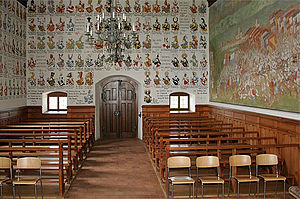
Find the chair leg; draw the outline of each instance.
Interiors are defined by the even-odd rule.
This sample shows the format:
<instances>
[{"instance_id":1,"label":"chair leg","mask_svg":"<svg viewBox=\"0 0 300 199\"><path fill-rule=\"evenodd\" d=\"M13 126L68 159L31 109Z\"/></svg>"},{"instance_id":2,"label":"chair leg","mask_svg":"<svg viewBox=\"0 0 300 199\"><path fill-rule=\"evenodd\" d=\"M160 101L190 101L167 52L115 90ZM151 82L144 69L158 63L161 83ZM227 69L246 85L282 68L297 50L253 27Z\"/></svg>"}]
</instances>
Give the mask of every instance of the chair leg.
<instances>
[{"instance_id":1,"label":"chair leg","mask_svg":"<svg viewBox=\"0 0 300 199\"><path fill-rule=\"evenodd\" d=\"M35 195L35 199L37 199L37 187L35 183L34 185L34 189Z\"/></svg>"},{"instance_id":2,"label":"chair leg","mask_svg":"<svg viewBox=\"0 0 300 199\"><path fill-rule=\"evenodd\" d=\"M228 187L228 198L230 194L230 184L231 178L229 178Z\"/></svg>"},{"instance_id":3,"label":"chair leg","mask_svg":"<svg viewBox=\"0 0 300 199\"><path fill-rule=\"evenodd\" d=\"M277 191L278 181L276 181L275 184L275 193L277 199Z\"/></svg>"},{"instance_id":4,"label":"chair leg","mask_svg":"<svg viewBox=\"0 0 300 199\"><path fill-rule=\"evenodd\" d=\"M40 181L41 190L41 194L42 198L43 199L43 190L42 181Z\"/></svg>"},{"instance_id":5,"label":"chair leg","mask_svg":"<svg viewBox=\"0 0 300 199\"><path fill-rule=\"evenodd\" d=\"M286 181L284 179L283 184L283 188L284 190L283 189L284 193L284 199L286 198Z\"/></svg>"},{"instance_id":6,"label":"chair leg","mask_svg":"<svg viewBox=\"0 0 300 199\"><path fill-rule=\"evenodd\" d=\"M198 184L198 180L197 178L196 182L195 193L197 199Z\"/></svg>"},{"instance_id":7,"label":"chair leg","mask_svg":"<svg viewBox=\"0 0 300 199\"><path fill-rule=\"evenodd\" d=\"M217 196L219 199L219 182L217 185Z\"/></svg>"},{"instance_id":8,"label":"chair leg","mask_svg":"<svg viewBox=\"0 0 300 199\"><path fill-rule=\"evenodd\" d=\"M169 180L167 178L167 180L166 184L167 182L166 187L166 191L167 199L169 199Z\"/></svg>"},{"instance_id":9,"label":"chair leg","mask_svg":"<svg viewBox=\"0 0 300 199\"><path fill-rule=\"evenodd\" d=\"M1 199L3 199L3 186L4 185L0 184L1 194Z\"/></svg>"},{"instance_id":10,"label":"chair leg","mask_svg":"<svg viewBox=\"0 0 300 199\"><path fill-rule=\"evenodd\" d=\"M225 183L226 182L222 183L222 199L224 199L224 198L225 192L224 194L225 190Z\"/></svg>"},{"instance_id":11,"label":"chair leg","mask_svg":"<svg viewBox=\"0 0 300 199\"><path fill-rule=\"evenodd\" d=\"M201 181L201 198L203 199L204 191L203 183Z\"/></svg>"},{"instance_id":12,"label":"chair leg","mask_svg":"<svg viewBox=\"0 0 300 199\"><path fill-rule=\"evenodd\" d=\"M239 188L240 184L239 186L239 182L237 182L237 199L239 199L239 190L240 192Z\"/></svg>"},{"instance_id":13,"label":"chair leg","mask_svg":"<svg viewBox=\"0 0 300 199\"><path fill-rule=\"evenodd\" d=\"M21 198L20 186L21 185L15 186L19 188L17 188L18 190L19 199L21 199Z\"/></svg>"},{"instance_id":14,"label":"chair leg","mask_svg":"<svg viewBox=\"0 0 300 199\"><path fill-rule=\"evenodd\" d=\"M248 187L248 195L250 196L251 183L252 182L249 182Z\"/></svg>"},{"instance_id":15,"label":"chair leg","mask_svg":"<svg viewBox=\"0 0 300 199\"><path fill-rule=\"evenodd\" d=\"M192 184L190 184L189 187L189 199L190 199L191 195L191 188Z\"/></svg>"},{"instance_id":16,"label":"chair leg","mask_svg":"<svg viewBox=\"0 0 300 199\"><path fill-rule=\"evenodd\" d=\"M171 199L173 199L173 184L171 184Z\"/></svg>"},{"instance_id":17,"label":"chair leg","mask_svg":"<svg viewBox=\"0 0 300 199\"><path fill-rule=\"evenodd\" d=\"M265 199L266 193L266 181L264 181L264 199Z\"/></svg>"},{"instance_id":18,"label":"chair leg","mask_svg":"<svg viewBox=\"0 0 300 199\"><path fill-rule=\"evenodd\" d=\"M13 183L13 199L15 199L15 185Z\"/></svg>"},{"instance_id":19,"label":"chair leg","mask_svg":"<svg viewBox=\"0 0 300 199\"><path fill-rule=\"evenodd\" d=\"M259 199L259 182L258 180L257 185L256 191L257 197L257 199Z\"/></svg>"},{"instance_id":20,"label":"chair leg","mask_svg":"<svg viewBox=\"0 0 300 199\"><path fill-rule=\"evenodd\" d=\"M192 187L193 191L192 189L193 193L193 199L194 199L194 194L195 186L194 188L195 184L193 183Z\"/></svg>"}]
</instances>

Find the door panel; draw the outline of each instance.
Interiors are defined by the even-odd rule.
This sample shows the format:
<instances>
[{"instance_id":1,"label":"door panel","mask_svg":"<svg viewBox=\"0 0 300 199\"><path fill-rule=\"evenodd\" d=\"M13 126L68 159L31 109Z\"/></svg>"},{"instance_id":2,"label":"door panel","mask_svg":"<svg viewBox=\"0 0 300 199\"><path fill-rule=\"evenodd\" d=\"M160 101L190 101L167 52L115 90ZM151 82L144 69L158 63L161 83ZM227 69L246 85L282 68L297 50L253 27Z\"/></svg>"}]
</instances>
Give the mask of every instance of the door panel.
<instances>
[{"instance_id":1,"label":"door panel","mask_svg":"<svg viewBox=\"0 0 300 199\"><path fill-rule=\"evenodd\" d=\"M103 109L100 123L102 126L102 132L104 137L112 138L123 137L136 137L136 123L137 115L136 110L135 87L128 81L117 80L107 83L103 88L102 93L102 105Z\"/></svg>"}]
</instances>

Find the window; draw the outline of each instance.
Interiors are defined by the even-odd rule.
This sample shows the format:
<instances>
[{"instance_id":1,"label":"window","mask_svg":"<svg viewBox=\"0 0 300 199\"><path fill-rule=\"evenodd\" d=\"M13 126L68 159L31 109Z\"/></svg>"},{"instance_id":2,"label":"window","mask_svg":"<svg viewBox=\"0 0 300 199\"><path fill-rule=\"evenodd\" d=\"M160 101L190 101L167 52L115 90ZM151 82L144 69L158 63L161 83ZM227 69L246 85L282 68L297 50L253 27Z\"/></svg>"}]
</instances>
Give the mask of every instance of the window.
<instances>
[{"instance_id":1,"label":"window","mask_svg":"<svg viewBox=\"0 0 300 199\"><path fill-rule=\"evenodd\" d=\"M53 92L48 94L48 102L47 107L48 112L66 112L67 110L67 94L62 92Z\"/></svg>"},{"instance_id":2,"label":"window","mask_svg":"<svg viewBox=\"0 0 300 199\"><path fill-rule=\"evenodd\" d=\"M170 110L185 110L185 111L190 109L189 94L182 92L178 92L170 94L170 99L169 97L170 103Z\"/></svg>"}]
</instances>

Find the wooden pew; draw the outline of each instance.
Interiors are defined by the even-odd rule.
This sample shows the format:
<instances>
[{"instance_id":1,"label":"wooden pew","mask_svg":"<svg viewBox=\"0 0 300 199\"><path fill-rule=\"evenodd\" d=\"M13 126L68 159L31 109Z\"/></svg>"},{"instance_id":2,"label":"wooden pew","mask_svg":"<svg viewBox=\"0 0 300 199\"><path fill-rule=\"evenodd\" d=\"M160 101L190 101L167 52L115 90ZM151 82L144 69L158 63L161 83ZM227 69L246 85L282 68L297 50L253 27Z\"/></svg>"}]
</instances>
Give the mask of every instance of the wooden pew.
<instances>
[{"instance_id":1,"label":"wooden pew","mask_svg":"<svg viewBox=\"0 0 300 199\"><path fill-rule=\"evenodd\" d=\"M83 138L80 132L75 129L0 129L0 134L2 138L11 139L21 139L25 140L26 138L50 140L57 139L63 139L68 140L69 138L70 136L72 147L75 151L75 157L73 157L74 161L74 170L78 170L77 169L83 160L84 151L83 142Z\"/></svg>"},{"instance_id":2,"label":"wooden pew","mask_svg":"<svg viewBox=\"0 0 300 199\"><path fill-rule=\"evenodd\" d=\"M57 148L45 147L34 147L26 148L26 151L35 152L37 153L42 152L56 152L58 155L58 176L59 192L59 196L63 196L65 189L64 167L63 159L64 155L63 144L62 142L59 142ZM0 153L7 152L10 154L7 156L14 160L14 164L16 164L16 159L14 159L20 156L14 156L14 153L17 152L22 152L24 151L24 147L1 147L0 149ZM43 160L42 162L42 167L43 165Z\"/></svg>"},{"instance_id":3,"label":"wooden pew","mask_svg":"<svg viewBox=\"0 0 300 199\"><path fill-rule=\"evenodd\" d=\"M182 130L189 128L196 128L205 127L210 128L214 127L219 128L228 127L232 127L233 125L228 123L224 123L220 121L216 121L212 120L208 122L209 121L198 121L194 120L196 121L188 121L177 124L178 123L158 121L153 123L149 130L149 131L145 137L146 140L145 141L148 146L151 142L152 142L155 135L155 131L158 129L184 129ZM243 128L241 127L240 127L238 128Z\"/></svg>"},{"instance_id":4,"label":"wooden pew","mask_svg":"<svg viewBox=\"0 0 300 199\"><path fill-rule=\"evenodd\" d=\"M150 132L150 127L152 122L156 121L173 122L177 122L177 124L179 124L185 122L196 120L198 121L210 119L208 117L204 116L200 116L196 117L191 115L190 116L186 116L184 117L180 116L176 116L160 117L143 117L143 139L144 141L147 137L148 132Z\"/></svg>"},{"instance_id":5,"label":"wooden pew","mask_svg":"<svg viewBox=\"0 0 300 199\"><path fill-rule=\"evenodd\" d=\"M153 159L155 158L155 151L159 146L159 140L161 136L177 136L181 137L192 136L197 136L197 137L207 135L206 133L211 132L213 133L210 135L216 134L216 132L240 132L237 134L243 134L244 130L243 128L239 127L227 127L219 126L215 127L207 126L200 127L202 126L198 127L194 127L182 129L183 128L160 128L156 129L154 134L152 137L149 141L148 149L151 154ZM228 135L225 133L223 133L223 135Z\"/></svg>"},{"instance_id":6,"label":"wooden pew","mask_svg":"<svg viewBox=\"0 0 300 199\"><path fill-rule=\"evenodd\" d=\"M46 124L46 122L42 122L42 123L39 122L34 124L33 123L17 124L7 125L6 128L13 129L45 129L43 130L52 129L75 129L79 131L79 135L83 137L82 143L83 143L84 154L86 155L90 149L91 147L91 142L89 142L89 134L86 128L86 125L80 122L79 124L68 124L64 122L62 123L59 122L51 123Z\"/></svg>"},{"instance_id":7,"label":"wooden pew","mask_svg":"<svg viewBox=\"0 0 300 199\"><path fill-rule=\"evenodd\" d=\"M60 124L77 124L84 123L86 127L86 131L90 134L88 134L90 147L94 144L95 140L95 132L94 125L95 127L94 117L90 117L92 118L50 118L44 119L46 118L40 119L33 119L22 121L21 123L25 124L26 123L34 123L34 122L39 123L43 123Z\"/></svg>"},{"instance_id":8,"label":"wooden pew","mask_svg":"<svg viewBox=\"0 0 300 199\"><path fill-rule=\"evenodd\" d=\"M19 157L35 156L40 157L43 163L43 170L49 175L53 175L53 172L59 172L58 181L55 181L55 177L52 176L48 177L46 181L59 183L59 195L63 197L65 182L70 183L74 175L78 170L79 166L83 160L83 154L87 155L87 151L91 148L94 143L94 132L93 119L82 120L80 119L75 120L71 119L57 120L52 119L45 121L27 121L16 124L7 125L5 129L0 129L0 151L1 155L9 157L14 161ZM62 156L59 151L59 150L61 150Z\"/></svg>"},{"instance_id":9,"label":"wooden pew","mask_svg":"<svg viewBox=\"0 0 300 199\"><path fill-rule=\"evenodd\" d=\"M71 144L71 138L68 134L68 140L62 139L49 140L41 139L36 139L36 135L34 139L27 138L25 139L0 139L0 143L4 143L7 145L1 145L0 148L12 147L13 148L18 148L22 147L24 151L15 153L13 152L1 152L0 155L9 157L13 158L33 156L43 158L43 166L47 166L47 170L56 170L56 166L58 166L58 152L40 152L28 153L27 148L40 147L46 148L49 147L54 149L58 148L60 143L62 143L64 154L63 156L65 160L63 162L66 172L66 180L69 184L71 182L73 175L73 169L72 165L74 164L72 157L76 157L76 150L72 149Z\"/></svg>"},{"instance_id":10,"label":"wooden pew","mask_svg":"<svg viewBox=\"0 0 300 199\"><path fill-rule=\"evenodd\" d=\"M62 128L62 126L69 126L71 129L72 125L83 125L83 134L88 142L86 143L88 144L87 148L88 150L93 146L95 139L94 135L94 131L92 119L88 119L82 120L82 121L77 118L73 120L67 119L69 120L59 120L57 121L52 119L51 121L24 121L20 123L17 124L7 125L8 129L9 128L17 127L21 125L25 125L29 126L31 125L35 126L39 126L43 128L46 128L47 124L49 126L51 126L51 128L55 128L56 125L58 128Z\"/></svg>"},{"instance_id":11,"label":"wooden pew","mask_svg":"<svg viewBox=\"0 0 300 199\"><path fill-rule=\"evenodd\" d=\"M154 160L155 165L161 169L162 168L160 165L164 160L163 155L165 148L169 143L168 143L163 140L177 140L173 142L181 143L192 142L193 142L197 144L202 144L199 142L204 142L205 140L205 145L209 146L210 145L212 141L217 143L220 144L222 140L223 141L231 142L237 140L255 140L255 139L259 140L261 139L257 139L258 132L256 131L216 131L214 132L210 131L202 132L196 131L194 132L165 132L157 133L156 138L156 146L154 149L153 162ZM208 154L206 153L199 153L198 155L204 154Z\"/></svg>"},{"instance_id":12,"label":"wooden pew","mask_svg":"<svg viewBox=\"0 0 300 199\"><path fill-rule=\"evenodd\" d=\"M175 151L180 152L180 151L187 152L186 154L182 153L182 154L186 155L191 152L195 152L201 150L221 150L219 151L226 150L231 150L231 155L241 154L240 153L244 154L243 150L246 149L252 149L250 150L259 149L264 149L275 148L294 147L300 147L300 144L258 144L254 145L248 144L240 144L238 145L221 145L201 146L187 146L189 145L183 146L174 146L166 145L165 150L166 150L166 154L165 159L166 160L172 155L171 151ZM229 160L223 161L221 159L221 163L226 164L228 164ZM163 178L165 179L165 176L167 176L167 171L165 168L165 174Z\"/></svg>"}]
</instances>

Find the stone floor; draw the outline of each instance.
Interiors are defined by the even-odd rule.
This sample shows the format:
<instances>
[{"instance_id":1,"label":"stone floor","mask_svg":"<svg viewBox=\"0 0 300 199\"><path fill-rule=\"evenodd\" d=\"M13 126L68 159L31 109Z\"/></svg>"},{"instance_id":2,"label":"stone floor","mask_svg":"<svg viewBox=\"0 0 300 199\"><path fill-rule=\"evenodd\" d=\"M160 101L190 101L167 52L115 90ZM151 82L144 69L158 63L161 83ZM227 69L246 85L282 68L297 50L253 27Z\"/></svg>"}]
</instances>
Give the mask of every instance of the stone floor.
<instances>
[{"instance_id":1,"label":"stone floor","mask_svg":"<svg viewBox=\"0 0 300 199\"><path fill-rule=\"evenodd\" d=\"M74 199L78 198L83 199L101 198L106 199L123 199L127 198L134 199L144 199L149 198L161 199L165 198L164 194L157 178L146 150L142 141L135 139L124 139L120 140L116 139L117 140L106 140L97 143L89 154L87 159L68 192L65 197L66 198Z\"/></svg>"},{"instance_id":2,"label":"stone floor","mask_svg":"<svg viewBox=\"0 0 300 199\"><path fill-rule=\"evenodd\" d=\"M116 139L110 140L98 141L93 148L66 195L65 198L76 199L140 199L162 199L167 197L164 190L165 186L164 184L160 183L156 174L149 155L143 142L136 139ZM211 185L209 186L205 186L205 198L216 199L217 186ZM189 188L185 186L180 186L175 188L175 198L188 198L186 194ZM254 195L248 196L248 185L241 185L241 199L252 199L256 198ZM276 196L269 193L266 198L283 198L282 191L282 186L280 182L278 187L280 193ZM233 193L227 198L227 182L225 185L225 198L235 199L236 197ZM273 192L274 185L270 184L268 187L267 192ZM291 198L287 192L286 199L290 199ZM199 189L198 194L198 198L201 198ZM262 193L259 198L263 198ZM260 191L262 191L262 187L261 185ZM254 189L251 191L253 194Z\"/></svg>"}]
</instances>

